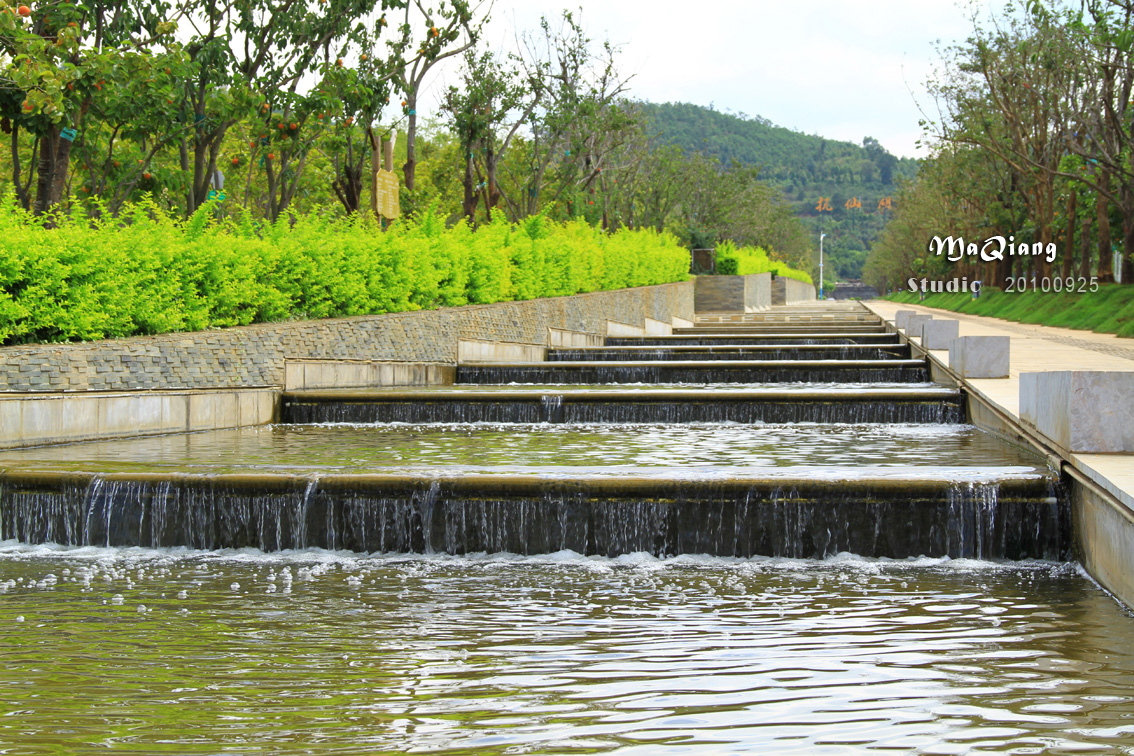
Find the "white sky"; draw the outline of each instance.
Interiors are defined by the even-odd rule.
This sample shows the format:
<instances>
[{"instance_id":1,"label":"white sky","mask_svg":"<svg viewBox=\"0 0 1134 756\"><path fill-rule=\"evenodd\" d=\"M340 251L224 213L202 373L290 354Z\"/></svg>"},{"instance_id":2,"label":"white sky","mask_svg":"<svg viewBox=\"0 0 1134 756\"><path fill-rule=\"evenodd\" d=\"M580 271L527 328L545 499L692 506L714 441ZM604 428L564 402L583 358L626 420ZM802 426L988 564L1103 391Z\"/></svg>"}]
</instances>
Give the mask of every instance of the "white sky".
<instances>
[{"instance_id":1,"label":"white sky","mask_svg":"<svg viewBox=\"0 0 1134 756\"><path fill-rule=\"evenodd\" d=\"M608 39L621 47L621 70L633 74L630 96L655 102L682 101L765 118L776 124L804 132L861 144L864 136L873 136L898 156L921 156L915 144L920 137L918 103L931 110L923 85L939 57L934 44L963 41L970 33L973 8L987 16L990 2L1001 8L1006 0L828 0L824 2L755 0L576 0L560 3L543 0L496 0L486 40L497 50L514 49L515 29L536 29L541 15L557 16L564 7L581 10L582 24L594 40ZM456 69L450 66L427 81L426 102L457 82Z\"/></svg>"}]
</instances>

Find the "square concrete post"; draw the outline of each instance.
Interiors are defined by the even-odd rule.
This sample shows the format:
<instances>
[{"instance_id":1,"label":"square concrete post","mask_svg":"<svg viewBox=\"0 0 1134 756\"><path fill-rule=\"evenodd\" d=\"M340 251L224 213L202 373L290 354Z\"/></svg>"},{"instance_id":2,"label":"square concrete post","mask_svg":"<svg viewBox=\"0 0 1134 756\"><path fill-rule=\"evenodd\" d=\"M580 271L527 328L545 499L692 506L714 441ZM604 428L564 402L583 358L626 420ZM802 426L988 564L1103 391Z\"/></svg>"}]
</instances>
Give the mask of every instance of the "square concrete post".
<instances>
[{"instance_id":1,"label":"square concrete post","mask_svg":"<svg viewBox=\"0 0 1134 756\"><path fill-rule=\"evenodd\" d=\"M1009 377L1010 355L1010 336L966 336L955 338L949 348L949 366L963 378L1005 378Z\"/></svg>"},{"instance_id":2,"label":"square concrete post","mask_svg":"<svg viewBox=\"0 0 1134 756\"><path fill-rule=\"evenodd\" d=\"M922 335L922 329L925 324L933 319L933 315L919 314L915 314L908 319L907 326L905 330L907 337L916 337L920 339Z\"/></svg>"},{"instance_id":3,"label":"square concrete post","mask_svg":"<svg viewBox=\"0 0 1134 756\"><path fill-rule=\"evenodd\" d=\"M953 341L959 334L959 321L950 319L935 320L923 323L921 336L922 340L922 346L931 350L942 350L949 349Z\"/></svg>"},{"instance_id":4,"label":"square concrete post","mask_svg":"<svg viewBox=\"0 0 1134 756\"><path fill-rule=\"evenodd\" d=\"M895 314L895 319L894 323L896 328L900 330L905 330L907 327L909 318L917 314L917 311L911 310L898 310Z\"/></svg>"},{"instance_id":5,"label":"square concrete post","mask_svg":"<svg viewBox=\"0 0 1134 756\"><path fill-rule=\"evenodd\" d=\"M1073 453L1134 453L1134 407L1129 400L1134 394L1134 372L1106 371L1049 371L1020 374L1020 418L1067 451Z\"/></svg>"}]
</instances>

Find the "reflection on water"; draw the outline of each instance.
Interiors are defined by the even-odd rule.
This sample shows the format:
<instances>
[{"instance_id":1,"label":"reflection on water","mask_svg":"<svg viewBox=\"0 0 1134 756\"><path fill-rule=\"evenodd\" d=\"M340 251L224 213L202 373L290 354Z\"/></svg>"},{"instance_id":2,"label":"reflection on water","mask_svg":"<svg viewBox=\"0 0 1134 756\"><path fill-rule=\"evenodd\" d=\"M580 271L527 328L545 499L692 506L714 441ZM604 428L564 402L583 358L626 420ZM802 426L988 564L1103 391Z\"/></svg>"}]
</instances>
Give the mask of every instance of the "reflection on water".
<instances>
[{"instance_id":1,"label":"reflection on water","mask_svg":"<svg viewBox=\"0 0 1134 756\"><path fill-rule=\"evenodd\" d=\"M825 562L625 558L607 561L563 554L540 558L352 557L319 553L280 555L33 549L9 543L0 547L0 678L0 749L7 753L378 753L416 751L470 754L557 753L1095 753L1134 753L1134 624L1121 608L1068 565L937 562L882 562L843 558Z\"/></svg>"},{"instance_id":2,"label":"reflection on water","mask_svg":"<svg viewBox=\"0 0 1134 756\"><path fill-rule=\"evenodd\" d=\"M572 468L609 471L650 468L655 475L665 468L741 468L748 472L810 470L823 477L822 468L840 467L864 476L877 469L916 476L917 471L957 470L958 480L966 477L962 468L978 468L1005 473L1043 467L1043 460L968 425L840 425L818 424L762 425L717 424L685 425L593 425L506 424L424 425L288 425L45 447L0 453L0 470L49 466L53 469L108 472L170 469L189 472L273 471L301 474L305 472L374 472L386 468L404 469L413 467L478 469L495 468L538 470Z\"/></svg>"}]
</instances>

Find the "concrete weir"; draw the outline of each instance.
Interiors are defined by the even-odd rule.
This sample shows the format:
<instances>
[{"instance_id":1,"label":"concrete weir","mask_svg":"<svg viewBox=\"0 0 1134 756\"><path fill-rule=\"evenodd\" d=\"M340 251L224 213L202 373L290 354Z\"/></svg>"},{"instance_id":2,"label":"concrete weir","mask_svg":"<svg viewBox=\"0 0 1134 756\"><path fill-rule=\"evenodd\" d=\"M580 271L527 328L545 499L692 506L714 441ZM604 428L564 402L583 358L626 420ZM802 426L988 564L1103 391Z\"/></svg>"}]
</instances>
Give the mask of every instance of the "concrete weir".
<instances>
[{"instance_id":1,"label":"concrete weir","mask_svg":"<svg viewBox=\"0 0 1134 756\"><path fill-rule=\"evenodd\" d=\"M674 361L701 361L720 360L743 361L766 360L882 360L892 358L909 358L909 347L904 345L819 344L811 345L787 343L782 345L706 346L697 345L593 347L574 349L553 350L547 356L547 361L580 361L584 362L605 361L635 362L646 359L665 362Z\"/></svg>"},{"instance_id":2,"label":"concrete weir","mask_svg":"<svg viewBox=\"0 0 1134 756\"><path fill-rule=\"evenodd\" d=\"M1122 357L1121 341L1113 337L1037 326L1009 325L993 319L935 311L935 316L959 319L958 336L938 351L913 334L913 354L927 357L934 377L962 385L966 398L966 411L972 423L990 433L1046 455L1052 468L1059 472L1069 505L1073 534L1073 555L1093 578L1129 607L1134 607L1134 460L1128 420L1130 387L1134 382L1131 359ZM900 327L919 313L914 310L901 310L887 302L872 302L869 309ZM1119 384L1108 392L1108 384L1117 380Z\"/></svg>"},{"instance_id":3,"label":"concrete weir","mask_svg":"<svg viewBox=\"0 0 1134 756\"><path fill-rule=\"evenodd\" d=\"M695 361L575 362L483 364L458 366L458 382L473 384L540 383L559 384L670 383L851 382L902 382L921 383L929 380L924 360L800 360L718 360L699 362Z\"/></svg>"},{"instance_id":4,"label":"concrete weir","mask_svg":"<svg viewBox=\"0 0 1134 756\"><path fill-rule=\"evenodd\" d=\"M392 390L372 391L297 392L284 394L281 420L292 423L377 423L381 422L426 423L510 422L527 423L681 423L699 422L780 423L816 422L827 423L958 423L964 419L963 401L959 391L943 387L925 388L876 388L793 390L762 388L709 391L694 389L565 390L551 387L511 387L507 390L485 391L449 390L424 393Z\"/></svg>"},{"instance_id":5,"label":"concrete weir","mask_svg":"<svg viewBox=\"0 0 1134 756\"><path fill-rule=\"evenodd\" d=\"M991 482L959 483L939 478L862 478L852 481L743 476L666 478L627 475L553 476L468 474L449 476L403 474L301 477L282 475L92 475L21 473L2 477L0 537L75 546L186 546L199 549L256 548L268 551L309 548L371 552L481 552L546 553L564 550L611 556L639 551L659 556L693 553L740 557L763 555L816 559L844 552L904 558L922 555L988 559L1065 559L1068 553L1067 514L1046 474L1021 475Z\"/></svg>"},{"instance_id":6,"label":"concrete weir","mask_svg":"<svg viewBox=\"0 0 1134 756\"><path fill-rule=\"evenodd\" d=\"M737 346L844 345L900 346L901 342L896 334L878 331L852 334L828 332L824 330L798 333L762 332L758 335L738 336L735 331L724 330L711 333L678 333L664 337L606 338L605 343L606 347L711 346Z\"/></svg>"},{"instance_id":7,"label":"concrete weir","mask_svg":"<svg viewBox=\"0 0 1134 756\"><path fill-rule=\"evenodd\" d=\"M819 303L767 307L749 281L737 289L748 304L736 312L668 312L667 319L634 319L627 310L602 312L603 338L548 320L542 343L500 342L459 333L455 370L435 361L421 382L454 385L350 386L350 382L398 372L381 360L359 358L344 368L308 355L287 370L276 425L255 433L220 432L205 463L188 445L106 447L50 458L32 451L0 453L0 539L82 545L284 549L317 547L372 552L545 552L755 555L819 558L846 552L875 557L949 556L988 559L1065 559L1070 551L1070 507L1044 459L966 429L966 396L953 385L930 384L929 361L859 304ZM921 461L903 452L914 442L931 451L934 438L947 439L953 457ZM358 467L342 469L336 459L354 456Z\"/></svg>"}]
</instances>

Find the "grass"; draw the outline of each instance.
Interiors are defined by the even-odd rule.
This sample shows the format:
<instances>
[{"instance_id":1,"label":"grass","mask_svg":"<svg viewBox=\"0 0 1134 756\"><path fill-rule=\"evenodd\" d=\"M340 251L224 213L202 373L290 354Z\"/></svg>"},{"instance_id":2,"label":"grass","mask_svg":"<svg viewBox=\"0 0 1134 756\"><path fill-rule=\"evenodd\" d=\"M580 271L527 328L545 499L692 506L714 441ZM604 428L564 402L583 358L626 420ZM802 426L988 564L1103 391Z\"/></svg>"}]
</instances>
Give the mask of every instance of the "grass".
<instances>
[{"instance_id":1,"label":"grass","mask_svg":"<svg viewBox=\"0 0 1134 756\"><path fill-rule=\"evenodd\" d=\"M1097 292L1070 293L1040 292L1033 291L1008 293L985 286L977 300L967 293L951 293L927 294L922 302L917 293L902 292L887 296L888 300L901 303L912 303L961 313L1000 318L1011 321L1115 334L1121 337L1134 337L1134 285L1110 284L1100 286Z\"/></svg>"}]
</instances>

